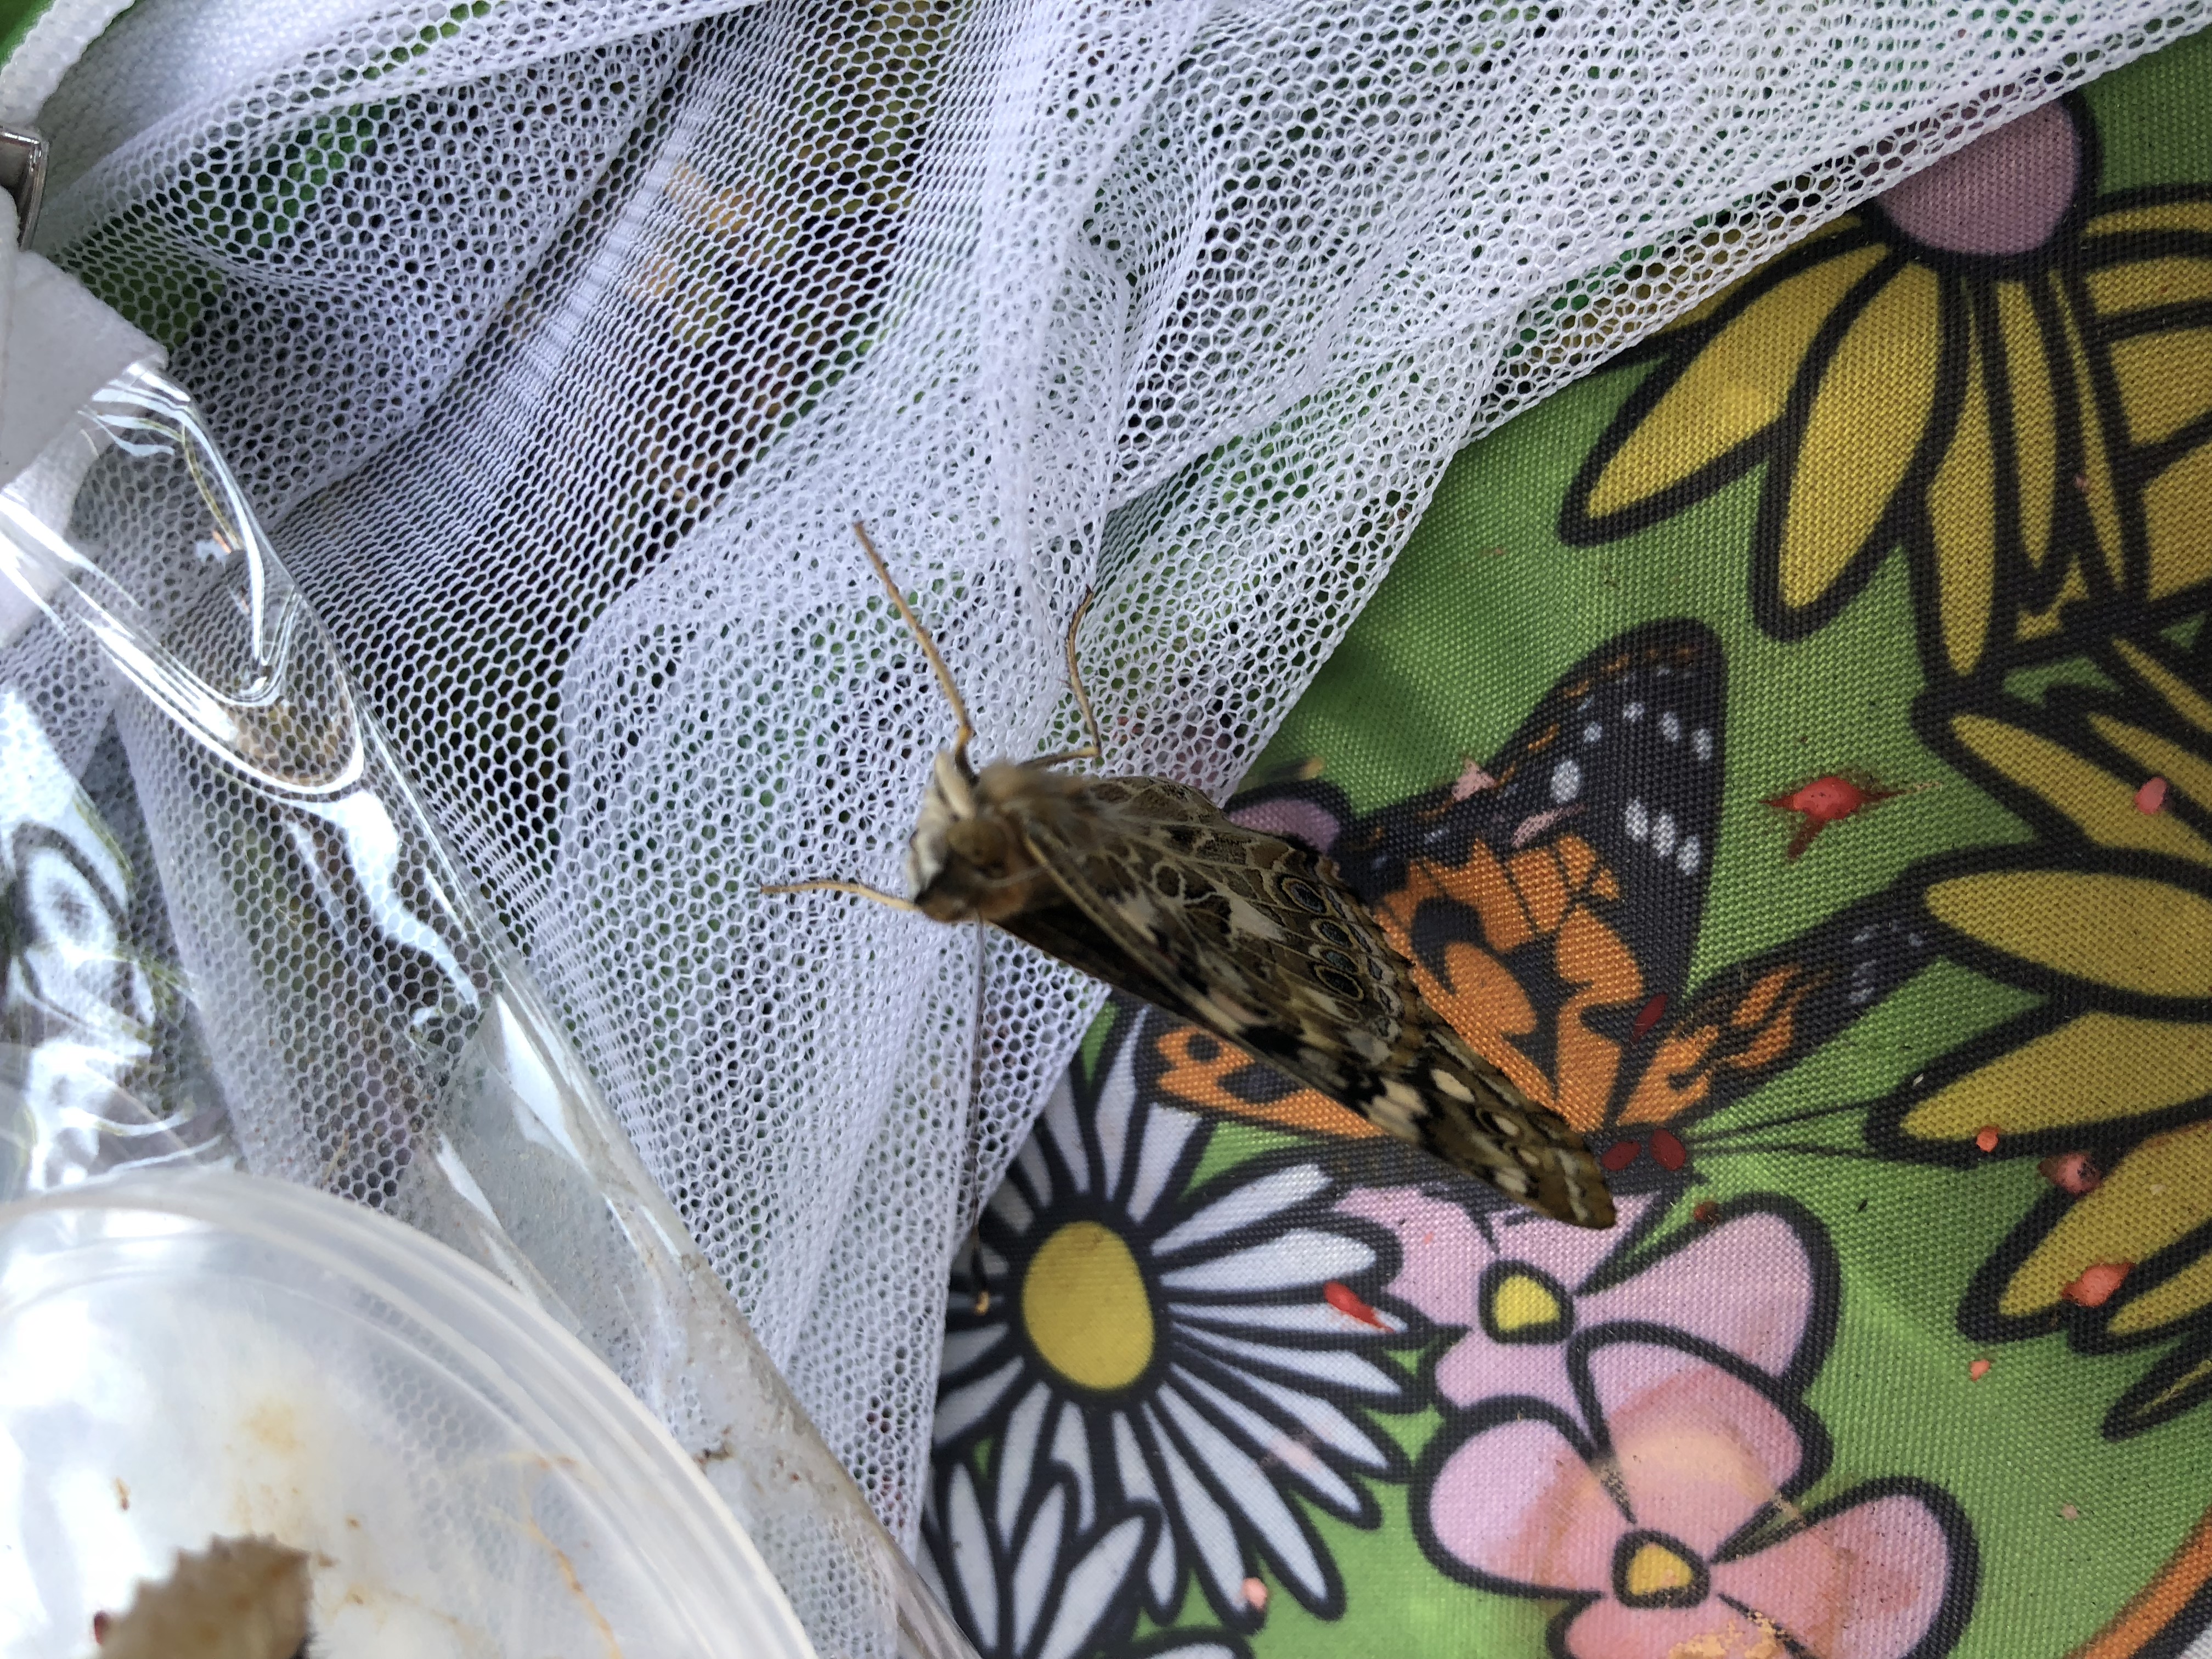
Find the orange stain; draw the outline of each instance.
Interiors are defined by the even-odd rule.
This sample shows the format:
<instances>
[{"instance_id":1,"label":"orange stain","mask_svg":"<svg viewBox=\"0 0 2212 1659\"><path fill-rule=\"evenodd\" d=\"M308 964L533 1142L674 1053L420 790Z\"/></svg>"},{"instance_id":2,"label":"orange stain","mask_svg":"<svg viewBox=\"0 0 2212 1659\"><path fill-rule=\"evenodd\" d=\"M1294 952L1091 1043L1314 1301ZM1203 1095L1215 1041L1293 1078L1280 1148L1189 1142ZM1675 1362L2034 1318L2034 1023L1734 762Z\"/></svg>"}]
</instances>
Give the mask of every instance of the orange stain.
<instances>
[{"instance_id":1,"label":"orange stain","mask_svg":"<svg viewBox=\"0 0 2212 1659\"><path fill-rule=\"evenodd\" d=\"M2074 1195L2080 1196L2094 1191L2102 1184L2102 1175L2086 1153L2077 1152L2057 1155L2043 1159L2039 1165L2039 1172L2053 1185Z\"/></svg>"},{"instance_id":2,"label":"orange stain","mask_svg":"<svg viewBox=\"0 0 2212 1659\"><path fill-rule=\"evenodd\" d=\"M1389 1328L1374 1307L1341 1282L1332 1280L1324 1284L1323 1295L1327 1303L1339 1312L1370 1327L1380 1329Z\"/></svg>"},{"instance_id":3,"label":"orange stain","mask_svg":"<svg viewBox=\"0 0 2212 1659\"><path fill-rule=\"evenodd\" d=\"M2102 1305L2115 1293L2135 1265L2130 1262L2100 1262L2088 1267L2078 1277L2062 1288L2061 1294L2064 1298L2085 1308L2095 1308Z\"/></svg>"},{"instance_id":4,"label":"orange stain","mask_svg":"<svg viewBox=\"0 0 2212 1659\"><path fill-rule=\"evenodd\" d=\"M1984 1153L1993 1153L1998 1147L2001 1137L1998 1127L1993 1124L1983 1126L1978 1132L1974 1139L1974 1144Z\"/></svg>"},{"instance_id":5,"label":"orange stain","mask_svg":"<svg viewBox=\"0 0 2212 1659\"><path fill-rule=\"evenodd\" d=\"M1804 853L1822 830L1870 807L1897 798L1905 791L1881 787L1864 774L1837 773L1820 775L1778 797L1766 798L1764 805L1801 816L1802 822L1785 851L1785 858L1794 861Z\"/></svg>"}]
</instances>

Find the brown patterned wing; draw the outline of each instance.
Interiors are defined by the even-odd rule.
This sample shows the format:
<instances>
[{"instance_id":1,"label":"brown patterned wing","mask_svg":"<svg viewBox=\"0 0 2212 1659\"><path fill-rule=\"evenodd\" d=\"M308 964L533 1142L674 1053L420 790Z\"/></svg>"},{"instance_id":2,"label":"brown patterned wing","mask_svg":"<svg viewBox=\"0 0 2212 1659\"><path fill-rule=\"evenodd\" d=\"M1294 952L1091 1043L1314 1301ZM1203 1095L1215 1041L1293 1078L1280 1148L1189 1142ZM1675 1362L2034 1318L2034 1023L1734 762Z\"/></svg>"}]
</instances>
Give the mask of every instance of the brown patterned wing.
<instances>
[{"instance_id":1,"label":"brown patterned wing","mask_svg":"<svg viewBox=\"0 0 2212 1659\"><path fill-rule=\"evenodd\" d=\"M1234 823L1200 793L1163 779L1087 779L1079 791L1027 793L1002 807L1067 899L1007 918L1000 925L1054 955L1206 1027L1436 1156L1549 1216L1584 1226L1611 1226L1615 1213L1601 1171L1571 1125L1527 1097L1473 1051L1419 994L1407 964L1329 865L1290 842Z\"/></svg>"}]
</instances>

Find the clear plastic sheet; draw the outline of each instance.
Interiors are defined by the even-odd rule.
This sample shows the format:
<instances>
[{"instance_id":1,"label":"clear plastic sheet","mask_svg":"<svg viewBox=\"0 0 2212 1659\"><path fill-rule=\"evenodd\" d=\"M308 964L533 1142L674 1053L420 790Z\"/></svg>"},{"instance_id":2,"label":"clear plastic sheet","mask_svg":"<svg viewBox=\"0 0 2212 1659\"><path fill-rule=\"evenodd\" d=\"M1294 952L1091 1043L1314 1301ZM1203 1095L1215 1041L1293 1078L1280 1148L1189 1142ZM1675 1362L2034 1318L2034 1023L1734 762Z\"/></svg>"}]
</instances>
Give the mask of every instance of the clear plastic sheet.
<instances>
[{"instance_id":1,"label":"clear plastic sheet","mask_svg":"<svg viewBox=\"0 0 2212 1659\"><path fill-rule=\"evenodd\" d=\"M64 1187L116 1169L226 1161L356 1200L436 1237L518 1288L602 1357L695 1455L792 1592L811 1636L824 1655L966 1651L770 1364L679 1218L643 1170L521 962L431 825L304 597L273 552L186 392L143 365L103 388L57 445L0 500L0 567L37 614L48 673L58 640L82 684L103 677L114 724L86 750L84 720L58 744L22 688L0 683L10 920L0 1107L8 1198Z\"/></svg>"}]
</instances>

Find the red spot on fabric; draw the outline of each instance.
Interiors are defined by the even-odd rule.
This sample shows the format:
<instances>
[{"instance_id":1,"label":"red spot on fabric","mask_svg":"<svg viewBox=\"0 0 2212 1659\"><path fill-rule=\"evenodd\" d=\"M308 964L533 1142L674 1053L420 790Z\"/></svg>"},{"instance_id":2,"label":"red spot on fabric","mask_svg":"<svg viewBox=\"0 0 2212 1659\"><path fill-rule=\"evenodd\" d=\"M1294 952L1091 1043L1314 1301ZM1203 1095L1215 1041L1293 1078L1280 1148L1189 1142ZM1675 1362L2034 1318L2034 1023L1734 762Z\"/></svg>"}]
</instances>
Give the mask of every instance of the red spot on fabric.
<instances>
[{"instance_id":1,"label":"red spot on fabric","mask_svg":"<svg viewBox=\"0 0 2212 1659\"><path fill-rule=\"evenodd\" d=\"M2101 1262L2090 1266L2081 1274L2062 1289L2061 1295L2068 1300L2085 1308L2094 1308L2103 1305L2120 1286L2135 1264L2129 1262Z\"/></svg>"},{"instance_id":2,"label":"red spot on fabric","mask_svg":"<svg viewBox=\"0 0 2212 1659\"><path fill-rule=\"evenodd\" d=\"M1600 1166L1610 1173L1619 1173L1634 1163L1642 1152L1642 1144L1635 1140L1623 1140L1608 1146L1599 1157Z\"/></svg>"},{"instance_id":3,"label":"red spot on fabric","mask_svg":"<svg viewBox=\"0 0 2212 1659\"><path fill-rule=\"evenodd\" d=\"M2135 803L2138 811L2146 814L2154 814L2160 811L2165 804L2168 790L2168 781L2161 776L2154 775L2142 784L2136 793Z\"/></svg>"},{"instance_id":4,"label":"red spot on fabric","mask_svg":"<svg viewBox=\"0 0 2212 1659\"><path fill-rule=\"evenodd\" d=\"M105 1611L96 1611L93 1616L92 1631L96 1644L105 1645L112 1623L112 1615Z\"/></svg>"},{"instance_id":5,"label":"red spot on fabric","mask_svg":"<svg viewBox=\"0 0 2212 1659\"><path fill-rule=\"evenodd\" d=\"M1991 1366L1991 1362L1985 1358L1977 1358L1970 1363L1968 1369L1971 1380L1979 1381L1987 1375Z\"/></svg>"},{"instance_id":6,"label":"red spot on fabric","mask_svg":"<svg viewBox=\"0 0 2212 1659\"><path fill-rule=\"evenodd\" d=\"M1242 1589L1245 1602L1256 1612L1264 1611L1268 1599L1268 1591L1264 1583L1256 1577L1248 1577L1243 1582Z\"/></svg>"},{"instance_id":7,"label":"red spot on fabric","mask_svg":"<svg viewBox=\"0 0 2212 1659\"><path fill-rule=\"evenodd\" d=\"M2053 1185L2074 1195L2081 1195L2095 1190L2102 1182L2102 1174L2086 1153L2077 1152L2056 1155L2042 1160L2039 1166L2040 1173Z\"/></svg>"},{"instance_id":8,"label":"red spot on fabric","mask_svg":"<svg viewBox=\"0 0 2212 1659\"><path fill-rule=\"evenodd\" d=\"M1324 1297L1331 1307L1349 1317L1376 1328L1386 1328L1384 1322L1374 1307L1341 1282L1332 1280L1326 1283L1323 1288Z\"/></svg>"},{"instance_id":9,"label":"red spot on fabric","mask_svg":"<svg viewBox=\"0 0 2212 1659\"><path fill-rule=\"evenodd\" d=\"M1632 1027L1632 1039L1641 1040L1663 1017L1669 998L1662 993L1651 997L1636 1016Z\"/></svg>"},{"instance_id":10,"label":"red spot on fabric","mask_svg":"<svg viewBox=\"0 0 2212 1659\"><path fill-rule=\"evenodd\" d=\"M2000 1143L2000 1130L1996 1125L1984 1125L1974 1137L1974 1144L1983 1153L1993 1153Z\"/></svg>"},{"instance_id":11,"label":"red spot on fabric","mask_svg":"<svg viewBox=\"0 0 2212 1659\"><path fill-rule=\"evenodd\" d=\"M1687 1161L1687 1150L1678 1137L1666 1128L1653 1130L1650 1143L1654 1159L1668 1172L1678 1171Z\"/></svg>"},{"instance_id":12,"label":"red spot on fabric","mask_svg":"<svg viewBox=\"0 0 2212 1659\"><path fill-rule=\"evenodd\" d=\"M1712 1200L1703 1200L1694 1207L1692 1213L1694 1219L1701 1224L1711 1224L1718 1221L1720 1213L1719 1206Z\"/></svg>"},{"instance_id":13,"label":"red spot on fabric","mask_svg":"<svg viewBox=\"0 0 2212 1659\"><path fill-rule=\"evenodd\" d=\"M1765 805L1800 815L1802 821L1785 851L1785 857L1792 861L1800 857L1823 828L1907 792L1882 787L1862 775L1832 773L1821 775L1780 796L1765 799Z\"/></svg>"}]
</instances>

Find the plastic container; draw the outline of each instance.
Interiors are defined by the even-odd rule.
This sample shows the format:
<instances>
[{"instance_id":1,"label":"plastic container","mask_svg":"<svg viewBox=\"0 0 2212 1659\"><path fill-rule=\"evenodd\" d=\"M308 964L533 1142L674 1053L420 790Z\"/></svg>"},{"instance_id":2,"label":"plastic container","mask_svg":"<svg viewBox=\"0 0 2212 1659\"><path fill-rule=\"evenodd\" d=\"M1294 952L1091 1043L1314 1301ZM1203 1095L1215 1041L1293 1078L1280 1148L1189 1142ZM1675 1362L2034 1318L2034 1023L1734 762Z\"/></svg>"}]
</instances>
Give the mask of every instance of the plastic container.
<instances>
[{"instance_id":1,"label":"plastic container","mask_svg":"<svg viewBox=\"0 0 2212 1659\"><path fill-rule=\"evenodd\" d=\"M799 1659L813 1651L759 1554L688 1456L598 1358L513 1291L447 1247L366 1209L302 1188L217 1170L104 1181L0 1208L0 1652L64 1659L92 1655L94 1613L127 1607L137 1579L166 1577L179 1548L201 1549L212 1535L268 1535L313 1556L315 1651L321 1659L382 1656L609 1659L613 1654Z\"/></svg>"}]
</instances>

